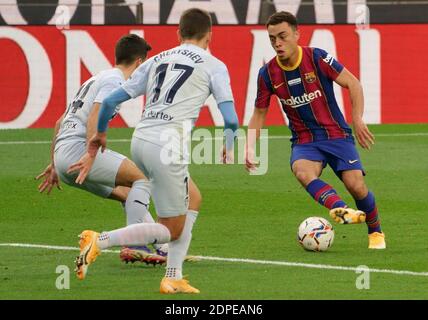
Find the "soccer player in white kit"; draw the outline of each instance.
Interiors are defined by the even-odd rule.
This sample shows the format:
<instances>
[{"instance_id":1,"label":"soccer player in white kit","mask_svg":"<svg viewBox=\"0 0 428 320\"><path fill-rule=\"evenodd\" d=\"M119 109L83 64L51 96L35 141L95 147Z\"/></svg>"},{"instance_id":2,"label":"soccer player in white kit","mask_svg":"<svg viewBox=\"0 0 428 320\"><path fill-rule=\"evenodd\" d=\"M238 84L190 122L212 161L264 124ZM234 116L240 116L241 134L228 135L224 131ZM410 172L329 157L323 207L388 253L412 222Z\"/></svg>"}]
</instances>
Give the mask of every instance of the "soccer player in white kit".
<instances>
[{"instance_id":1,"label":"soccer player in white kit","mask_svg":"<svg viewBox=\"0 0 428 320\"><path fill-rule=\"evenodd\" d=\"M190 244L192 227L199 213L188 208L188 186L189 176L187 162L188 152L182 147L199 115L200 108L212 93L224 118L226 132L234 133L238 127L238 121L234 106L228 71L224 63L214 57L206 50L211 39L211 17L207 12L194 8L185 11L181 16L178 33L181 45L156 55L137 68L128 81L104 100L99 116L98 131L88 145L88 155L94 157L100 148L105 149L108 120L117 104L140 95L146 94L146 106L140 122L134 132L131 145L132 158L137 165L149 178L152 185L152 195L158 217L158 223L142 223L100 234L94 231L86 230L82 232L80 243L81 252L77 262L78 277L84 278L88 266L93 262L103 249L120 245L143 245L149 243L168 243L169 248L166 273L160 284L160 293L199 293L199 290L191 286L182 276L182 264ZM234 134L226 134L226 146L233 146ZM86 178L83 172L81 179Z\"/></svg>"},{"instance_id":2,"label":"soccer player in white kit","mask_svg":"<svg viewBox=\"0 0 428 320\"><path fill-rule=\"evenodd\" d=\"M139 187L140 180L147 180L143 174L134 163L121 154L110 150L97 154L93 165L84 182L76 181L77 173L67 172L70 165L82 157L86 151L86 142L96 131L98 111L103 100L115 89L119 88L139 65L146 61L147 53L151 48L145 40L134 34L122 36L115 46L115 67L101 72L87 80L80 88L63 115L56 122L53 141L51 147L51 162L47 167L36 179L45 178L39 186L39 191L49 193L55 185L60 188L59 183L60 179L71 186L85 190L102 197L121 201L126 211L128 225L143 222L155 222L148 211L150 193ZM166 259L158 244L156 253L152 253L150 249L145 247L124 248L121 253L121 258L126 260L130 256L138 256L140 260L149 263L164 263ZM111 118L113 118L120 106L118 106Z\"/></svg>"}]
</instances>

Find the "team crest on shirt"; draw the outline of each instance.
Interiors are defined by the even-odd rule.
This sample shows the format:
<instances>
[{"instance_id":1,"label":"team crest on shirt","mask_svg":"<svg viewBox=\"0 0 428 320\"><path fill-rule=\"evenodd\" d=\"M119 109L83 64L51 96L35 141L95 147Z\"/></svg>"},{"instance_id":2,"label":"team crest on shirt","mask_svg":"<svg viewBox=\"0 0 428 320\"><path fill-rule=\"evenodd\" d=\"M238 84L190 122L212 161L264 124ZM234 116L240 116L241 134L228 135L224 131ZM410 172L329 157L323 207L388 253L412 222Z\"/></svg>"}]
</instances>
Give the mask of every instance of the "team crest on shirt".
<instances>
[{"instance_id":1,"label":"team crest on shirt","mask_svg":"<svg viewBox=\"0 0 428 320\"><path fill-rule=\"evenodd\" d=\"M305 80L307 83L311 83L315 82L316 78L316 76L314 72L315 71L311 71L313 72L305 73Z\"/></svg>"}]
</instances>

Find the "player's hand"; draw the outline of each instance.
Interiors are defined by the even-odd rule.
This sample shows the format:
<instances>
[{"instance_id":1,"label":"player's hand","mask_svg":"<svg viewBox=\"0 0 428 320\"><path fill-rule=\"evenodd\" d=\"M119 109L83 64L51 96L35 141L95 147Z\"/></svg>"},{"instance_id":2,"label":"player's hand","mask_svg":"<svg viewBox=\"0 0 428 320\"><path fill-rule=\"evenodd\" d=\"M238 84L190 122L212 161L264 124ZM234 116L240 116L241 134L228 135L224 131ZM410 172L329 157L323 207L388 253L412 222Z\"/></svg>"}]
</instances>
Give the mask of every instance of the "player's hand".
<instances>
[{"instance_id":1,"label":"player's hand","mask_svg":"<svg viewBox=\"0 0 428 320\"><path fill-rule=\"evenodd\" d=\"M248 147L248 145L246 145L245 148L245 168L249 173L254 172L257 168L259 164L255 161L254 160L254 150L252 147Z\"/></svg>"},{"instance_id":2,"label":"player's hand","mask_svg":"<svg viewBox=\"0 0 428 320\"><path fill-rule=\"evenodd\" d=\"M101 147L101 153L102 151L103 153L106 148L107 140L107 136L105 132L101 133L98 132L94 134L94 135L88 142L87 147L87 151L89 155L95 159L97 153L100 147Z\"/></svg>"},{"instance_id":3,"label":"player's hand","mask_svg":"<svg viewBox=\"0 0 428 320\"><path fill-rule=\"evenodd\" d=\"M369 149L374 143L374 136L369 130L366 124L362 120L358 120L353 122L354 132L355 130L355 135L359 144L360 144L362 148Z\"/></svg>"},{"instance_id":4,"label":"player's hand","mask_svg":"<svg viewBox=\"0 0 428 320\"><path fill-rule=\"evenodd\" d=\"M77 171L79 171L79 175L77 177L75 181L76 184L83 184L86 178L90 171L95 160L95 157L93 157L88 153L90 152L86 152L76 163L74 163L68 168L67 173L71 174Z\"/></svg>"},{"instance_id":5,"label":"player's hand","mask_svg":"<svg viewBox=\"0 0 428 320\"><path fill-rule=\"evenodd\" d=\"M227 151L226 148L226 146L224 145L222 150L221 159L223 164L234 164L234 151L232 150Z\"/></svg>"},{"instance_id":6,"label":"player's hand","mask_svg":"<svg viewBox=\"0 0 428 320\"><path fill-rule=\"evenodd\" d=\"M47 191L48 196L55 185L59 190L63 190L62 189L60 185L60 181L56 172L53 164L51 162L46 168L43 172L36 177L34 178L37 180L44 178L44 180L38 187L39 193L43 193L46 189Z\"/></svg>"}]
</instances>

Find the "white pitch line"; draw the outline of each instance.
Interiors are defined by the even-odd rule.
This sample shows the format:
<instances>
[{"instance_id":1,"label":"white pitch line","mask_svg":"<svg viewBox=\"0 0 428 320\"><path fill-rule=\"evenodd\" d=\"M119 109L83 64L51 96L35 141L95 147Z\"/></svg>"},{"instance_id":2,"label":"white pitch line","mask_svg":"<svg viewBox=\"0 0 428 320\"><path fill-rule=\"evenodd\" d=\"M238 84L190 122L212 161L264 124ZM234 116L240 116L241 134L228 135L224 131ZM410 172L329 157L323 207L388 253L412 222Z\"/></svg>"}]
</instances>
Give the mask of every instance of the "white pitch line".
<instances>
[{"instance_id":1,"label":"white pitch line","mask_svg":"<svg viewBox=\"0 0 428 320\"><path fill-rule=\"evenodd\" d=\"M79 251L79 248L75 247L63 246L58 246L46 245L34 244L14 243L0 243L0 248L1 246L6 247L13 247L32 248L45 249L52 250L73 251ZM103 250L103 252L114 253L120 253L120 251L118 250Z\"/></svg>"},{"instance_id":2,"label":"white pitch line","mask_svg":"<svg viewBox=\"0 0 428 320\"><path fill-rule=\"evenodd\" d=\"M330 265L304 263L281 261L259 260L251 259L229 258L206 256L193 256L194 258L202 260L241 263L285 266L318 269L349 271L353 271L355 272L361 269L354 267L350 267ZM33 248L55 250L78 251L80 248L65 246L57 246L33 244L15 243L0 243L0 247L10 247ZM382 273L402 275L406 275L428 277L428 272L417 272L404 270L382 269L369 268L370 273ZM119 253L119 250L103 250L103 252L112 253Z\"/></svg>"},{"instance_id":3,"label":"white pitch line","mask_svg":"<svg viewBox=\"0 0 428 320\"><path fill-rule=\"evenodd\" d=\"M283 266L298 267L320 269L352 271L362 270L355 267L349 267L330 265L317 264L313 264L294 262L280 261L258 260L251 259L229 258L216 257L202 256L196 256L194 257L203 260L221 261L230 262L239 262L244 263L257 264L276 265ZM369 271L375 273L386 273L393 274L408 275L428 277L428 272L418 272L403 270L381 269L369 268Z\"/></svg>"},{"instance_id":4,"label":"white pitch line","mask_svg":"<svg viewBox=\"0 0 428 320\"><path fill-rule=\"evenodd\" d=\"M0 145L17 145L36 144L49 144L53 141L49 140L41 140L37 141L0 141ZM132 140L130 139L111 139L107 141L110 142L129 142Z\"/></svg>"},{"instance_id":5,"label":"white pitch line","mask_svg":"<svg viewBox=\"0 0 428 320\"><path fill-rule=\"evenodd\" d=\"M0 145L16 145L37 144L50 144L52 140L37 140L35 141L0 141ZM401 133L381 134L376 134L375 137L401 137L424 136L428 136L428 132L420 132L418 133ZM267 137L270 140L285 139L289 139L292 137L288 135L272 135ZM130 142L132 139L111 139L107 141L113 143L122 142ZM224 138L218 137L210 138L208 137L201 140L220 140ZM196 142L199 140L193 140ZM263 139L265 137L260 137Z\"/></svg>"}]
</instances>

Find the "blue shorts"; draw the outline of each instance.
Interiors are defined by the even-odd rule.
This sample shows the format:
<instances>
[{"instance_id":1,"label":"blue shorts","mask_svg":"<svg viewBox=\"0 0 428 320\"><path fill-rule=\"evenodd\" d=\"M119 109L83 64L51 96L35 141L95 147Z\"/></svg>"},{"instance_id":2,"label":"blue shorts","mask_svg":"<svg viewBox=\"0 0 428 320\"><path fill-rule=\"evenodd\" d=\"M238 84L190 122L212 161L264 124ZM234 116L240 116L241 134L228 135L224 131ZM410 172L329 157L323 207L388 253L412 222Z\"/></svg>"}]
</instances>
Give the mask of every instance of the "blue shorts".
<instances>
[{"instance_id":1,"label":"blue shorts","mask_svg":"<svg viewBox=\"0 0 428 320\"><path fill-rule=\"evenodd\" d=\"M332 140L319 141L303 144L297 144L292 147L290 162L291 167L296 160L304 159L314 161L319 161L323 163L323 168L328 164L339 178L341 178L341 172L349 170L361 170L365 176L365 173L358 153L353 141L345 139L336 139Z\"/></svg>"}]
</instances>

